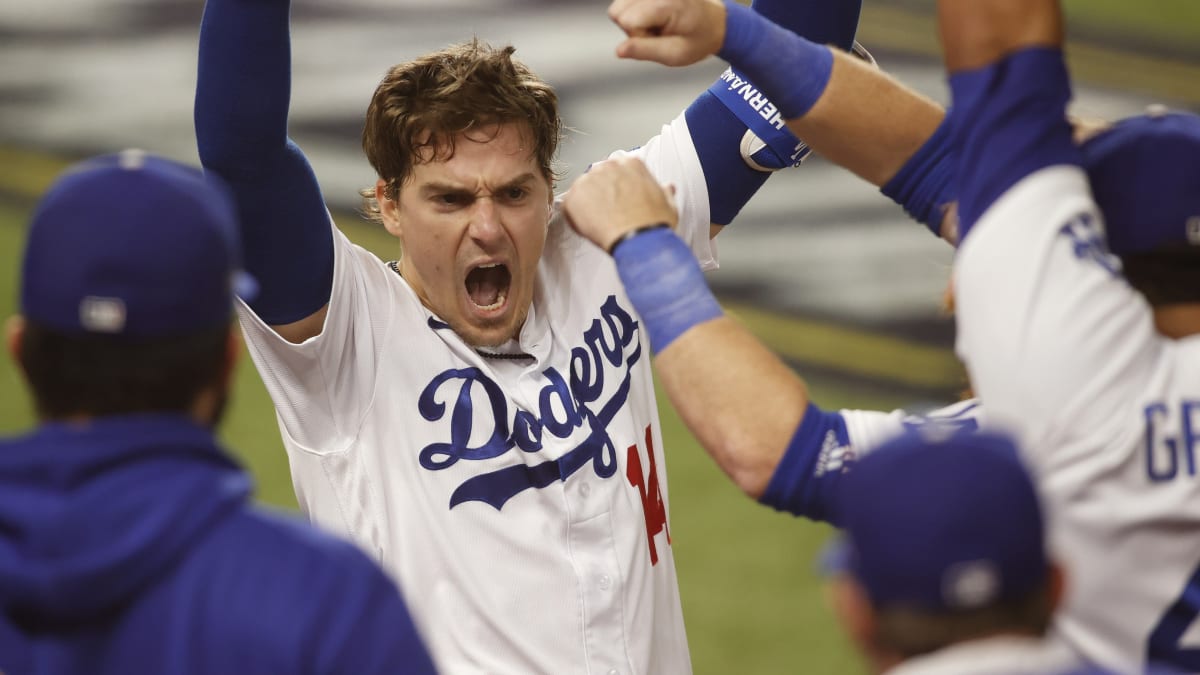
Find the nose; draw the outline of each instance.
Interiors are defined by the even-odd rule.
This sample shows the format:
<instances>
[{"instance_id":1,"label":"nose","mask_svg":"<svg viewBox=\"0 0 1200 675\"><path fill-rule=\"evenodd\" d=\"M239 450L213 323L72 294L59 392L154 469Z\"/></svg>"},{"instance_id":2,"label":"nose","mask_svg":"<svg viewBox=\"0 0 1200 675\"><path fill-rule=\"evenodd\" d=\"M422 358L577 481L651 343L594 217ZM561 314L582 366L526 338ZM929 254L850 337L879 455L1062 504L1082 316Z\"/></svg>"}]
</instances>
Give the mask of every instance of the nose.
<instances>
[{"instance_id":1,"label":"nose","mask_svg":"<svg viewBox=\"0 0 1200 675\"><path fill-rule=\"evenodd\" d=\"M493 197L487 196L476 200L472 210L469 231L470 236L481 245L492 243L502 238L504 230L501 223L500 212Z\"/></svg>"}]
</instances>

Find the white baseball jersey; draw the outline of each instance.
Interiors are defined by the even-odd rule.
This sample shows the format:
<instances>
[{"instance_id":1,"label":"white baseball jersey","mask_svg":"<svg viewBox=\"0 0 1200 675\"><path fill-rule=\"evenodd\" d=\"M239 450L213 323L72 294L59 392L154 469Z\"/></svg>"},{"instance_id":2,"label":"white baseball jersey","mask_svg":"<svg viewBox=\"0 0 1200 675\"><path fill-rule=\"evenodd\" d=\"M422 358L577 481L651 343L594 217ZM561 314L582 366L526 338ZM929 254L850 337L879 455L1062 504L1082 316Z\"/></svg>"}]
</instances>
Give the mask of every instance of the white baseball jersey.
<instances>
[{"instance_id":1,"label":"white baseball jersey","mask_svg":"<svg viewBox=\"0 0 1200 675\"><path fill-rule=\"evenodd\" d=\"M838 414L843 422L845 430L844 443L860 456L907 431L920 430L926 434L952 434L977 431L985 422L984 408L976 398L964 400L923 414L914 414L900 409L889 413L863 410L840 410Z\"/></svg>"},{"instance_id":2,"label":"white baseball jersey","mask_svg":"<svg viewBox=\"0 0 1200 675\"><path fill-rule=\"evenodd\" d=\"M1086 175L1077 166L1056 165L1027 174L989 206L961 247L956 267L957 349L966 363L974 388L986 403L989 423L1016 433L1046 502L1052 547L1067 570L1067 599L1056 625L1057 635L1087 658L1122 672L1141 672L1148 661L1200 672L1200 484L1196 477L1196 442L1200 435L1200 337L1174 341L1157 334L1149 305L1119 274L1119 262L1105 251L1100 215L1091 199Z\"/></svg>"},{"instance_id":3,"label":"white baseball jersey","mask_svg":"<svg viewBox=\"0 0 1200 675\"><path fill-rule=\"evenodd\" d=\"M274 401L299 503L314 522L355 540L398 580L439 669L451 673L688 673L690 664L670 541L665 463L647 341L609 255L572 232L556 208L537 280L533 304L518 339L501 349L476 351L427 308L393 269L336 231L333 289L323 333L299 345L288 344L244 306L240 315L250 351ZM705 181L682 115L637 152L662 182L676 185L682 235L704 264L714 266ZM504 359L486 356L482 352L523 352L533 358Z\"/></svg>"},{"instance_id":4,"label":"white baseball jersey","mask_svg":"<svg viewBox=\"0 0 1200 675\"><path fill-rule=\"evenodd\" d=\"M1029 637L1004 635L960 643L941 649L929 654L909 659L891 669L885 671L886 675L1067 675L1082 672L1076 657L1066 648L1044 640Z\"/></svg>"}]
</instances>

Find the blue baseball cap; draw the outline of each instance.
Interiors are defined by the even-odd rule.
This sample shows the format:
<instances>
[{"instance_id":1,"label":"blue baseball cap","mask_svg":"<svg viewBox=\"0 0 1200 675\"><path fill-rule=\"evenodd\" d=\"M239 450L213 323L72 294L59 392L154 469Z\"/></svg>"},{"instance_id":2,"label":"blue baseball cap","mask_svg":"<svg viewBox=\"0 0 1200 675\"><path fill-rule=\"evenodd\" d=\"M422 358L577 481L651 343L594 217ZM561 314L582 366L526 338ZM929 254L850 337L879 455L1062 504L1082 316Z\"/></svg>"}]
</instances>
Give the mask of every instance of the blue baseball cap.
<instances>
[{"instance_id":1,"label":"blue baseball cap","mask_svg":"<svg viewBox=\"0 0 1200 675\"><path fill-rule=\"evenodd\" d=\"M1168 112L1160 106L1154 106L1147 113L1122 120L1081 144L1083 168L1087 171L1095 200L1104 216L1108 246L1117 255L1144 253L1163 245L1180 244L1200 245L1200 116L1189 113Z\"/></svg>"},{"instance_id":2,"label":"blue baseball cap","mask_svg":"<svg viewBox=\"0 0 1200 675\"><path fill-rule=\"evenodd\" d=\"M29 226L22 270L20 310L30 322L68 334L106 334L136 338L153 338L188 335L224 325L231 321L234 293L250 298L256 289L253 280L241 270L241 256L236 214L230 193L222 183L194 168L135 149L87 160L68 168L52 185L37 206Z\"/></svg>"},{"instance_id":3,"label":"blue baseball cap","mask_svg":"<svg viewBox=\"0 0 1200 675\"><path fill-rule=\"evenodd\" d=\"M846 476L836 501L844 530L836 554L824 561L854 576L875 608L943 612L984 608L1003 600L1022 598L1046 582L1050 568L1044 540L1043 513L1033 484L1009 437L986 432L931 438L915 430L887 443L862 458Z\"/></svg>"}]
</instances>

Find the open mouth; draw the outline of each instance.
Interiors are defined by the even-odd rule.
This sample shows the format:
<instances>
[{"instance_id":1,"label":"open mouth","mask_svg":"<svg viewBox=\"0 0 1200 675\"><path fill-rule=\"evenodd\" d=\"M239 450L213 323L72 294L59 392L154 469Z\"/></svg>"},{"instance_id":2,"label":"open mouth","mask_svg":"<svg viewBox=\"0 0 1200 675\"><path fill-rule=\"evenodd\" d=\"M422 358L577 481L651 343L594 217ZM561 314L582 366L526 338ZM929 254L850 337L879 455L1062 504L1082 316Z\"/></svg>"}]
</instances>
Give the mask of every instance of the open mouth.
<instances>
[{"instance_id":1,"label":"open mouth","mask_svg":"<svg viewBox=\"0 0 1200 675\"><path fill-rule=\"evenodd\" d=\"M503 306L506 301L511 281L511 274L506 265L499 263L493 263L474 268L466 276L465 285L468 296L473 304L481 310L494 310Z\"/></svg>"}]
</instances>

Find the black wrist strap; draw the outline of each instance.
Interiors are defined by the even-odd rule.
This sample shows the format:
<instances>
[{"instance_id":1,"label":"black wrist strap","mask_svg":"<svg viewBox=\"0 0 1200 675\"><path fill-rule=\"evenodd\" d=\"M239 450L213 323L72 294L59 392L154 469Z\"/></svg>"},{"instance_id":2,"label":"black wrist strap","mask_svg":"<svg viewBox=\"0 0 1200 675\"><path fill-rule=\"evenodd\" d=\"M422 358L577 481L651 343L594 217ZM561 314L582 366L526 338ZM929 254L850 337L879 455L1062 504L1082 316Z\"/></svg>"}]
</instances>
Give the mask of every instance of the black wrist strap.
<instances>
[{"instance_id":1,"label":"black wrist strap","mask_svg":"<svg viewBox=\"0 0 1200 675\"><path fill-rule=\"evenodd\" d=\"M665 222L656 223L639 226L624 233L612 243L607 252L611 255L615 254L617 247L629 239L641 233L652 230L666 228L670 228L669 224Z\"/></svg>"}]
</instances>

